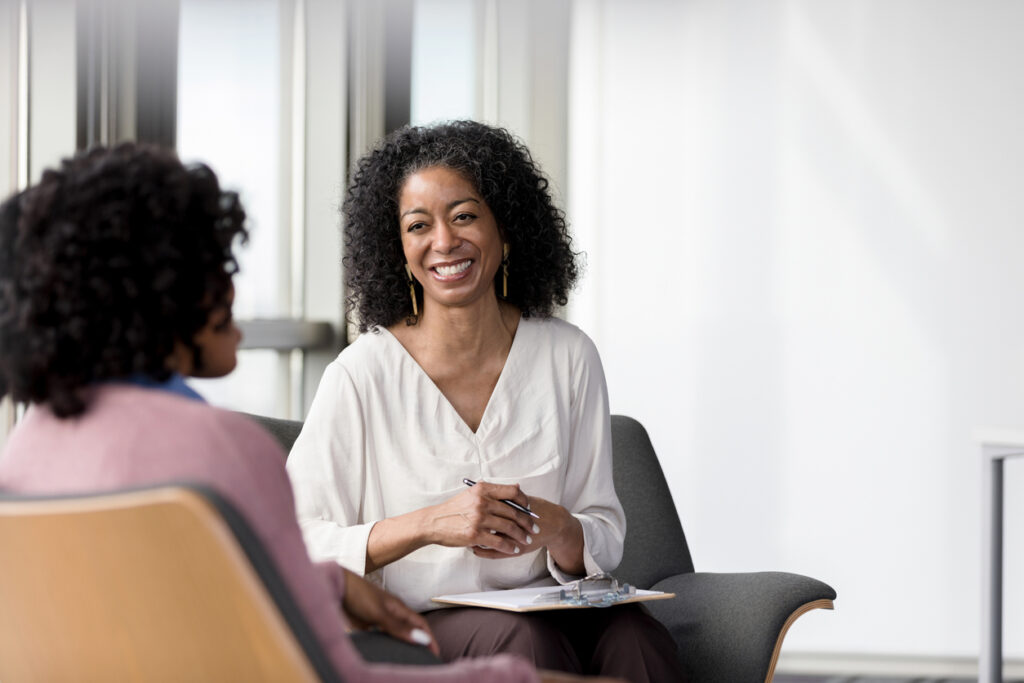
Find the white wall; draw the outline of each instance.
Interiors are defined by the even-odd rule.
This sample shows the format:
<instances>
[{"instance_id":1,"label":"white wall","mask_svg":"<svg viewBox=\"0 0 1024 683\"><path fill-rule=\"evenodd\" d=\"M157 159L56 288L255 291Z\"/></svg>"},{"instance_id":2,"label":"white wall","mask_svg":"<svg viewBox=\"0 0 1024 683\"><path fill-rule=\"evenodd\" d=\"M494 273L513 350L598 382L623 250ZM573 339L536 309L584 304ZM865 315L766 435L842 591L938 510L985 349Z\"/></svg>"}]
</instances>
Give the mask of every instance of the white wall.
<instances>
[{"instance_id":1,"label":"white wall","mask_svg":"<svg viewBox=\"0 0 1024 683\"><path fill-rule=\"evenodd\" d=\"M411 124L422 125L437 121L464 118L477 109L477 21L473 0L415 0L415 19L413 23L412 51Z\"/></svg>"},{"instance_id":2,"label":"white wall","mask_svg":"<svg viewBox=\"0 0 1024 683\"><path fill-rule=\"evenodd\" d=\"M569 212L590 266L570 313L596 339L605 363L614 410L645 422L666 470L699 571L791 570L824 579L838 590L837 611L808 614L789 632L787 651L977 656L980 618L980 461L970 438L984 424L1024 429L1024 134L1024 52L1024 4L1010 0L720 1L593 0L575 3L570 110ZM1007 464L1006 655L1024 655L1024 461Z\"/></svg>"},{"instance_id":3,"label":"white wall","mask_svg":"<svg viewBox=\"0 0 1024 683\"><path fill-rule=\"evenodd\" d=\"M21 20L20 4L14 0L0 0L0 202L18 189L22 155L19 149L22 145L20 119L23 114L19 95L22 90L19 75L22 70L21 57L23 49L20 38ZM15 412L14 405L6 395L0 402L0 446L5 443L8 434L14 424Z\"/></svg>"},{"instance_id":4,"label":"white wall","mask_svg":"<svg viewBox=\"0 0 1024 683\"><path fill-rule=\"evenodd\" d=\"M19 80L21 47L19 37L21 25L19 4L13 0L0 0L0 197L4 198L17 189L19 163Z\"/></svg>"},{"instance_id":5,"label":"white wall","mask_svg":"<svg viewBox=\"0 0 1024 683\"><path fill-rule=\"evenodd\" d=\"M502 126L523 140L545 171L555 198L562 200L566 184L567 68L570 0L526 0L515 2L489 2L485 0L417 0L414 7L412 54L411 124L423 125L444 120L470 118Z\"/></svg>"},{"instance_id":6,"label":"white wall","mask_svg":"<svg viewBox=\"0 0 1024 683\"><path fill-rule=\"evenodd\" d=\"M60 161L74 153L76 138L76 88L75 84L76 62L75 45L76 13L74 0L35 0L28 4L28 53L30 103L29 112L29 182L38 182L44 169L56 166Z\"/></svg>"}]
</instances>

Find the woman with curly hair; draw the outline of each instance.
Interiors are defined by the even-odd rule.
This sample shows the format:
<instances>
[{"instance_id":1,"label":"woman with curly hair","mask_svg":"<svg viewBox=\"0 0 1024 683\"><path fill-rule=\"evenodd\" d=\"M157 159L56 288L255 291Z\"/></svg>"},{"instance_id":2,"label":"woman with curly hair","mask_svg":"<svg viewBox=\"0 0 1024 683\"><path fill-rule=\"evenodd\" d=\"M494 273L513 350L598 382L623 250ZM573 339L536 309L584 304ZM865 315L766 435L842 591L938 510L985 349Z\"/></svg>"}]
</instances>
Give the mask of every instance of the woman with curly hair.
<instances>
[{"instance_id":1,"label":"woman with curly hair","mask_svg":"<svg viewBox=\"0 0 1024 683\"><path fill-rule=\"evenodd\" d=\"M96 148L45 172L38 184L0 205L0 394L32 404L0 456L0 489L28 493L81 493L185 480L211 486L239 509L263 542L340 677L349 680L390 682L431 680L535 682L539 675L525 660L503 657L425 668L365 663L345 633L353 622L379 626L396 637L436 648L425 620L394 597L332 561L311 563L302 540L282 451L271 436L239 414L208 406L182 381L184 376L217 377L234 369L240 333L232 321L233 241L246 238L245 215L235 193L222 191L213 172L203 164L185 168L171 152L126 143L113 149Z\"/></svg>"},{"instance_id":2,"label":"woman with curly hair","mask_svg":"<svg viewBox=\"0 0 1024 683\"><path fill-rule=\"evenodd\" d=\"M446 660L502 652L522 653L544 668L619 676L635 681L681 679L674 645L666 630L640 606L518 614L473 608L438 609L431 596L570 582L583 576L615 569L622 555L625 519L612 483L610 421L604 374L594 343L575 326L551 316L556 306L564 305L579 272L563 214L553 205L546 180L524 146L506 131L469 120L397 130L359 161L344 201L344 269L350 307L363 334L327 368L288 463L307 544L315 557L334 560L384 586L427 616Z\"/></svg>"}]
</instances>

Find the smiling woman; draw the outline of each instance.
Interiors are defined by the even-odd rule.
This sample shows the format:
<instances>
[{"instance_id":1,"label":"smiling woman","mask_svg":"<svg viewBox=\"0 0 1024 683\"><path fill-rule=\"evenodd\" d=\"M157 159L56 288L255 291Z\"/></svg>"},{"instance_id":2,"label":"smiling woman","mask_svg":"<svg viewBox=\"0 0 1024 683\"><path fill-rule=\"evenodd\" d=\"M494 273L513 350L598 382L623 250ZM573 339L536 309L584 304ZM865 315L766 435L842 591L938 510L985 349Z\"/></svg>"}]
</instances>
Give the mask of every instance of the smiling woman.
<instances>
[{"instance_id":1,"label":"smiling woman","mask_svg":"<svg viewBox=\"0 0 1024 683\"><path fill-rule=\"evenodd\" d=\"M579 272L562 213L554 206L544 178L524 146L506 131L470 121L402 129L389 136L360 161L344 202L347 283L362 335L328 367L287 464L297 493L297 509L311 552L382 583L427 616L446 660L508 652L528 657L539 667L579 673L621 676L631 681L682 680L674 644L664 627L639 606L557 616L482 612L472 608L438 609L431 596L567 582L616 567L622 555L625 519L612 482L609 408L603 372L594 343L579 329L550 315L563 303Z\"/></svg>"},{"instance_id":2,"label":"smiling woman","mask_svg":"<svg viewBox=\"0 0 1024 683\"><path fill-rule=\"evenodd\" d=\"M423 288L424 312L438 304L448 306L468 305L494 293L493 281L503 257L503 240L492 212L470 181L457 172L443 166L434 166L411 175L404 184L399 199L402 248L412 276Z\"/></svg>"},{"instance_id":3,"label":"smiling woman","mask_svg":"<svg viewBox=\"0 0 1024 683\"><path fill-rule=\"evenodd\" d=\"M426 278L414 270L423 266L408 258L404 250L413 235L432 229L443 218L454 235L490 214L497 231L499 252L494 264L502 263L501 278L490 272L496 294L519 309L525 317L550 315L556 306L564 306L579 273L564 215L552 202L546 177L539 171L528 150L506 130L468 121L458 121L435 126L405 128L386 138L376 149L359 161L343 207L345 255L343 261L350 313L354 313L360 332L414 317L405 263L414 271L417 306L423 301ZM426 186L440 184L446 185L446 202L437 202ZM502 242L508 245L509 257L504 259ZM448 206L455 200L471 200L457 206Z\"/></svg>"}]
</instances>

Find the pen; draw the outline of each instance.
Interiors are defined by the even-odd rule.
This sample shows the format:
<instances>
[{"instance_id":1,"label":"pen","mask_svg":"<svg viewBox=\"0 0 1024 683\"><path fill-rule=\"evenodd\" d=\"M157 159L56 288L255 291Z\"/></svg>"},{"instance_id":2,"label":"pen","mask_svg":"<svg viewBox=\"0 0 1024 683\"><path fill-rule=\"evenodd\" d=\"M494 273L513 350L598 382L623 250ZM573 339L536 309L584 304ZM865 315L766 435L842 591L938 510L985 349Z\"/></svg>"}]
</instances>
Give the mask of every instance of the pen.
<instances>
[{"instance_id":1,"label":"pen","mask_svg":"<svg viewBox=\"0 0 1024 683\"><path fill-rule=\"evenodd\" d=\"M514 501L507 499L501 499L502 502L518 510L527 514L536 519L540 519L538 515ZM476 482L467 478L463 478L463 483L470 487L476 485Z\"/></svg>"}]
</instances>

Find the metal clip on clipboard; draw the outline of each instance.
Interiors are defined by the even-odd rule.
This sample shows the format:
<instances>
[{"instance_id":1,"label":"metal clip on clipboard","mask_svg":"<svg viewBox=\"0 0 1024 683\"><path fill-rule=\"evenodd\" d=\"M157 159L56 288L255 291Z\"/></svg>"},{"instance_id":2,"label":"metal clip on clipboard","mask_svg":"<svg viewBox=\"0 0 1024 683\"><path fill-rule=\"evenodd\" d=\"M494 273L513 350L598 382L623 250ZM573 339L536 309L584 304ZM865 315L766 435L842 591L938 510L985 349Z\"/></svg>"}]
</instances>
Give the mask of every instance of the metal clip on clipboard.
<instances>
[{"instance_id":1,"label":"metal clip on clipboard","mask_svg":"<svg viewBox=\"0 0 1024 683\"><path fill-rule=\"evenodd\" d=\"M536 604L559 604L588 607L608 607L636 595L636 588L628 583L620 584L618 580L610 574L602 572L590 575L568 584L556 593L550 592L539 595L532 601Z\"/></svg>"}]
</instances>

